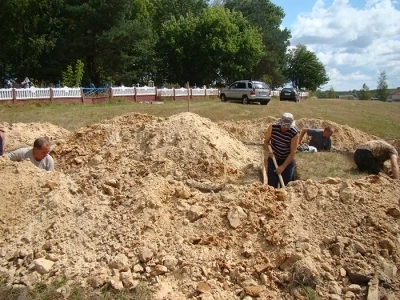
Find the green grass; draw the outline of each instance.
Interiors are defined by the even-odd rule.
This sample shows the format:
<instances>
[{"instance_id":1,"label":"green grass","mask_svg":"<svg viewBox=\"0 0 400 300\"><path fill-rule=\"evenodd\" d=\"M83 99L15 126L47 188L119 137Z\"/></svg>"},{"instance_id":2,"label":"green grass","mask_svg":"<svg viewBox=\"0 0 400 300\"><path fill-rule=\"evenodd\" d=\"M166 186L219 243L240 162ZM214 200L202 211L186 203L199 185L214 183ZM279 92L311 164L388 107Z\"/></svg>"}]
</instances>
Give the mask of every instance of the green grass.
<instances>
[{"instance_id":1,"label":"green grass","mask_svg":"<svg viewBox=\"0 0 400 300\"><path fill-rule=\"evenodd\" d=\"M303 293L307 300L315 300L316 298L316 293L314 289L310 287L301 285L301 288Z\"/></svg>"},{"instance_id":2,"label":"green grass","mask_svg":"<svg viewBox=\"0 0 400 300\"><path fill-rule=\"evenodd\" d=\"M349 179L355 179L366 175L358 170L353 158L353 154L349 153L347 154L335 152L319 152L317 153L297 153L295 159L296 163L295 174L295 179L306 180L308 179L319 180L329 177Z\"/></svg>"},{"instance_id":3,"label":"green grass","mask_svg":"<svg viewBox=\"0 0 400 300\"><path fill-rule=\"evenodd\" d=\"M190 111L213 121L234 120L246 120L271 116L279 117L282 113L287 111L293 113L296 119L305 118L320 118L359 129L367 133L376 135L385 139L392 139L399 138L400 126L400 103L393 103L373 101L330 99L306 99L299 103L287 102L281 102L274 97L266 107L257 104L245 105L230 102L222 103L218 98L212 99L198 99L190 101ZM153 105L122 101L117 101L99 104L41 104L29 103L22 105L0 105L1 121L12 123L21 122L25 123L34 122L48 122L72 131L84 126L127 113L132 112L143 113L163 117L167 117L177 113L188 111L188 105L186 100L167 100L162 104Z\"/></svg>"},{"instance_id":4,"label":"green grass","mask_svg":"<svg viewBox=\"0 0 400 300\"><path fill-rule=\"evenodd\" d=\"M11 286L7 286L5 278L0 278L0 300L58 300L56 299L80 300L148 300L152 299L152 292L145 283L140 283L135 289L131 290L125 289L121 291L114 291L107 285L106 285L98 290L87 289L81 288L77 282L69 286L70 291L66 298L56 290L66 286L67 280L66 278L56 278L49 284L38 283L31 289L22 286L17 288Z\"/></svg>"}]
</instances>

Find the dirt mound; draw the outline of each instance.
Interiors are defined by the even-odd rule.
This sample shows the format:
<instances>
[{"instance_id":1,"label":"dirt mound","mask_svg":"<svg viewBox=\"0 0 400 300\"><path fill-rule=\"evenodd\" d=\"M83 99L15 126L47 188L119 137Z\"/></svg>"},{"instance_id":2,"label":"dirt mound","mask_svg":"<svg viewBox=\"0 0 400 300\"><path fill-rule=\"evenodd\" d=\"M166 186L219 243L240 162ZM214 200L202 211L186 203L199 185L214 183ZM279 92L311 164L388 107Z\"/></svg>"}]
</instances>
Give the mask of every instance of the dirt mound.
<instances>
[{"instance_id":1,"label":"dirt mound","mask_svg":"<svg viewBox=\"0 0 400 300\"><path fill-rule=\"evenodd\" d=\"M243 142L247 144L262 144L264 139L265 133L268 127L272 122L276 122L278 119L274 117L266 117L252 120L230 121L225 121L217 123L223 128L234 135L238 139Z\"/></svg>"},{"instance_id":2,"label":"dirt mound","mask_svg":"<svg viewBox=\"0 0 400 300\"><path fill-rule=\"evenodd\" d=\"M363 299L376 288L381 297L400 298L398 267L400 260L398 241L400 230L400 211L397 205L400 183L385 176L369 176L354 180L335 178L291 182L285 190L276 190L252 178L252 183L246 184L238 179L248 176L247 169L259 169L260 158L258 152L235 138L234 132L191 113L184 113L165 118L131 114L86 127L72 133L54 149L57 171L50 173L38 169L28 162L15 163L1 157L0 164L6 184L0 185L0 274L11 285L32 285L38 282L46 283L57 277L68 277L64 292L67 296L69 284L74 281L85 287L97 289L105 285L117 290L136 287L141 282L146 282L153 292L154 299L241 299L250 297L264 299L304 299L305 290L322 299ZM239 122L237 132L245 127Z\"/></svg>"},{"instance_id":3,"label":"dirt mound","mask_svg":"<svg viewBox=\"0 0 400 300\"><path fill-rule=\"evenodd\" d=\"M365 142L370 140L379 139L379 137L372 135L370 135L357 129L349 127L348 125L341 125L331 121L318 119L299 119L296 123L297 127L301 130L303 128L324 128L328 126L333 127L335 131L332 137L332 148L338 150L354 150L357 145Z\"/></svg>"},{"instance_id":4,"label":"dirt mound","mask_svg":"<svg viewBox=\"0 0 400 300\"><path fill-rule=\"evenodd\" d=\"M18 148L25 147L32 147L33 143L36 138L45 136L49 138L54 144L61 140L67 137L70 133L69 131L63 128L54 125L50 123L8 123L4 122L0 123L0 127L4 127L6 134L5 152L13 151Z\"/></svg>"},{"instance_id":5,"label":"dirt mound","mask_svg":"<svg viewBox=\"0 0 400 300\"><path fill-rule=\"evenodd\" d=\"M352 128L346 125L341 125L328 120L316 119L296 119L296 125L299 130L303 128L323 128L330 126L334 128L335 132L332 136L332 148L338 150L353 150L355 146L368 140L379 139L377 136L371 135L354 128ZM234 122L227 121L217 123L223 128L234 135L238 139L247 144L262 144L265 136L265 132L269 125L277 120L277 118L271 117L267 117L254 120L246 120ZM306 137L303 141L306 142Z\"/></svg>"},{"instance_id":6,"label":"dirt mound","mask_svg":"<svg viewBox=\"0 0 400 300\"><path fill-rule=\"evenodd\" d=\"M243 174L244 169L260 163L259 157L255 157L250 153L248 148L225 131L209 120L190 113L183 113L164 119L136 114L131 114L102 123L91 125L72 134L66 142L59 145L53 154L56 160L58 167L65 171L81 170L86 167L90 170L96 169L98 165L106 165L110 172L117 172L121 170L140 176L152 173L180 180L193 179L205 179L223 182L240 178Z\"/></svg>"}]
</instances>

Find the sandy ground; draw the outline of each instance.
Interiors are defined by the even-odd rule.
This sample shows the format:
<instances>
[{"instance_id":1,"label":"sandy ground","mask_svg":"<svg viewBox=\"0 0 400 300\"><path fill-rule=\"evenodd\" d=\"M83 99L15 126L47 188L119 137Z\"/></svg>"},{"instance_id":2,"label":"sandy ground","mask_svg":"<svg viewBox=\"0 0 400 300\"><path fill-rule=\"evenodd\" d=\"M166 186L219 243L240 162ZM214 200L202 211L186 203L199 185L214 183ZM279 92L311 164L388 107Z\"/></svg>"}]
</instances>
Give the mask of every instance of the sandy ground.
<instances>
[{"instance_id":1,"label":"sandy ground","mask_svg":"<svg viewBox=\"0 0 400 300\"><path fill-rule=\"evenodd\" d=\"M12 162L5 158L0 158L3 180L0 189L0 276L6 278L7 284L30 286L38 282L45 283L60 275L70 279L61 293L67 297L70 283L78 282L84 287L95 289L108 284L112 289L133 288L144 281L153 289L155 299L305 299L305 289L313 289L319 299L368 299L400 299L398 269L400 262L399 239L400 212L399 208L400 182L385 175L364 177L352 180L338 178L293 181L284 191L261 184L260 177L262 151L258 145L262 143L265 130L276 118L271 117L249 121L214 123L193 113L183 113L166 118L137 114L129 114L69 132L50 124L2 124L7 130L7 151L30 144L37 136L48 135L55 143L52 153L57 169L51 173L38 169L28 162ZM332 143L336 150L350 151L359 143L376 138L356 129L319 119L301 119L297 121L298 128L331 126L336 129Z\"/></svg>"}]
</instances>

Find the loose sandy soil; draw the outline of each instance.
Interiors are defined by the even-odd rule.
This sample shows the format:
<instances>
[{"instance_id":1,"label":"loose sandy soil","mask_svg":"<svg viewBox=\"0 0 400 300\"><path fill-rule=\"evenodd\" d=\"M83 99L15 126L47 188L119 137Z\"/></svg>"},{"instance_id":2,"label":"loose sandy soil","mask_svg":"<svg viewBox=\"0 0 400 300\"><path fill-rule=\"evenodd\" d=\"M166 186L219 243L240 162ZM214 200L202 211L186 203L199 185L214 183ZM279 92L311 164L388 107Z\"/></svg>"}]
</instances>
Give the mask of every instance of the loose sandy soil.
<instances>
[{"instance_id":1,"label":"loose sandy soil","mask_svg":"<svg viewBox=\"0 0 400 300\"><path fill-rule=\"evenodd\" d=\"M45 283L60 275L71 279L60 292L66 297L73 281L89 289L109 285L112 289L134 288L142 281L147 283L154 293L154 299L307 299L304 292L314 290L319 299L368 299L400 299L398 268L400 264L400 212L399 208L400 182L385 176L364 176L358 179L327 178L322 180L293 181L284 191L261 184L260 177L262 151L256 146L262 143L265 130L276 118L271 117L249 121L215 123L191 113L183 113L166 118L137 114L129 114L69 132L50 124L3 124L7 131L7 151L32 143L37 136L48 135L56 144L52 153L56 163L56 171L51 173L38 169L28 162L12 162L5 158L0 158L3 182L0 189L0 277L4 277L9 285L31 286L38 282ZM297 121L298 128L333 126L336 131L332 141L336 151L352 150L359 143L376 138L356 129L319 119L301 119Z\"/></svg>"}]
</instances>

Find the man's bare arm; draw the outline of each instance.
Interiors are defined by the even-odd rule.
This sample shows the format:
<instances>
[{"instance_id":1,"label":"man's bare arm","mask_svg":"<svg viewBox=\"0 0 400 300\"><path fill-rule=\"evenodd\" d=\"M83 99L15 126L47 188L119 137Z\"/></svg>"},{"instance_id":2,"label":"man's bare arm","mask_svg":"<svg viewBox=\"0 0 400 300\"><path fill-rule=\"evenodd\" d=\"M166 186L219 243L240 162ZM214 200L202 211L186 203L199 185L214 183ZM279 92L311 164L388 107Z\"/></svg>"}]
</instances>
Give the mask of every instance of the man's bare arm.
<instances>
[{"instance_id":1,"label":"man's bare arm","mask_svg":"<svg viewBox=\"0 0 400 300\"><path fill-rule=\"evenodd\" d=\"M303 138L306 133L307 133L308 129L309 128L303 128L301 131L300 136L298 142L298 144L301 144Z\"/></svg>"},{"instance_id":2,"label":"man's bare arm","mask_svg":"<svg viewBox=\"0 0 400 300\"><path fill-rule=\"evenodd\" d=\"M292 138L291 143L290 149L290 153L286 159L285 160L283 164L282 163L283 170L291 163L297 151L297 146L299 142L299 136L298 134Z\"/></svg>"},{"instance_id":3,"label":"man's bare arm","mask_svg":"<svg viewBox=\"0 0 400 300\"><path fill-rule=\"evenodd\" d=\"M265 135L264 144L264 148L266 152L267 150L268 155L271 157L273 156L269 153L268 146L271 140L272 132L272 125L270 125L267 130Z\"/></svg>"},{"instance_id":4,"label":"man's bare arm","mask_svg":"<svg viewBox=\"0 0 400 300\"><path fill-rule=\"evenodd\" d=\"M393 153L390 157L392 172L394 180L395 179L399 179L399 171L398 160L398 156L394 154Z\"/></svg>"}]
</instances>

